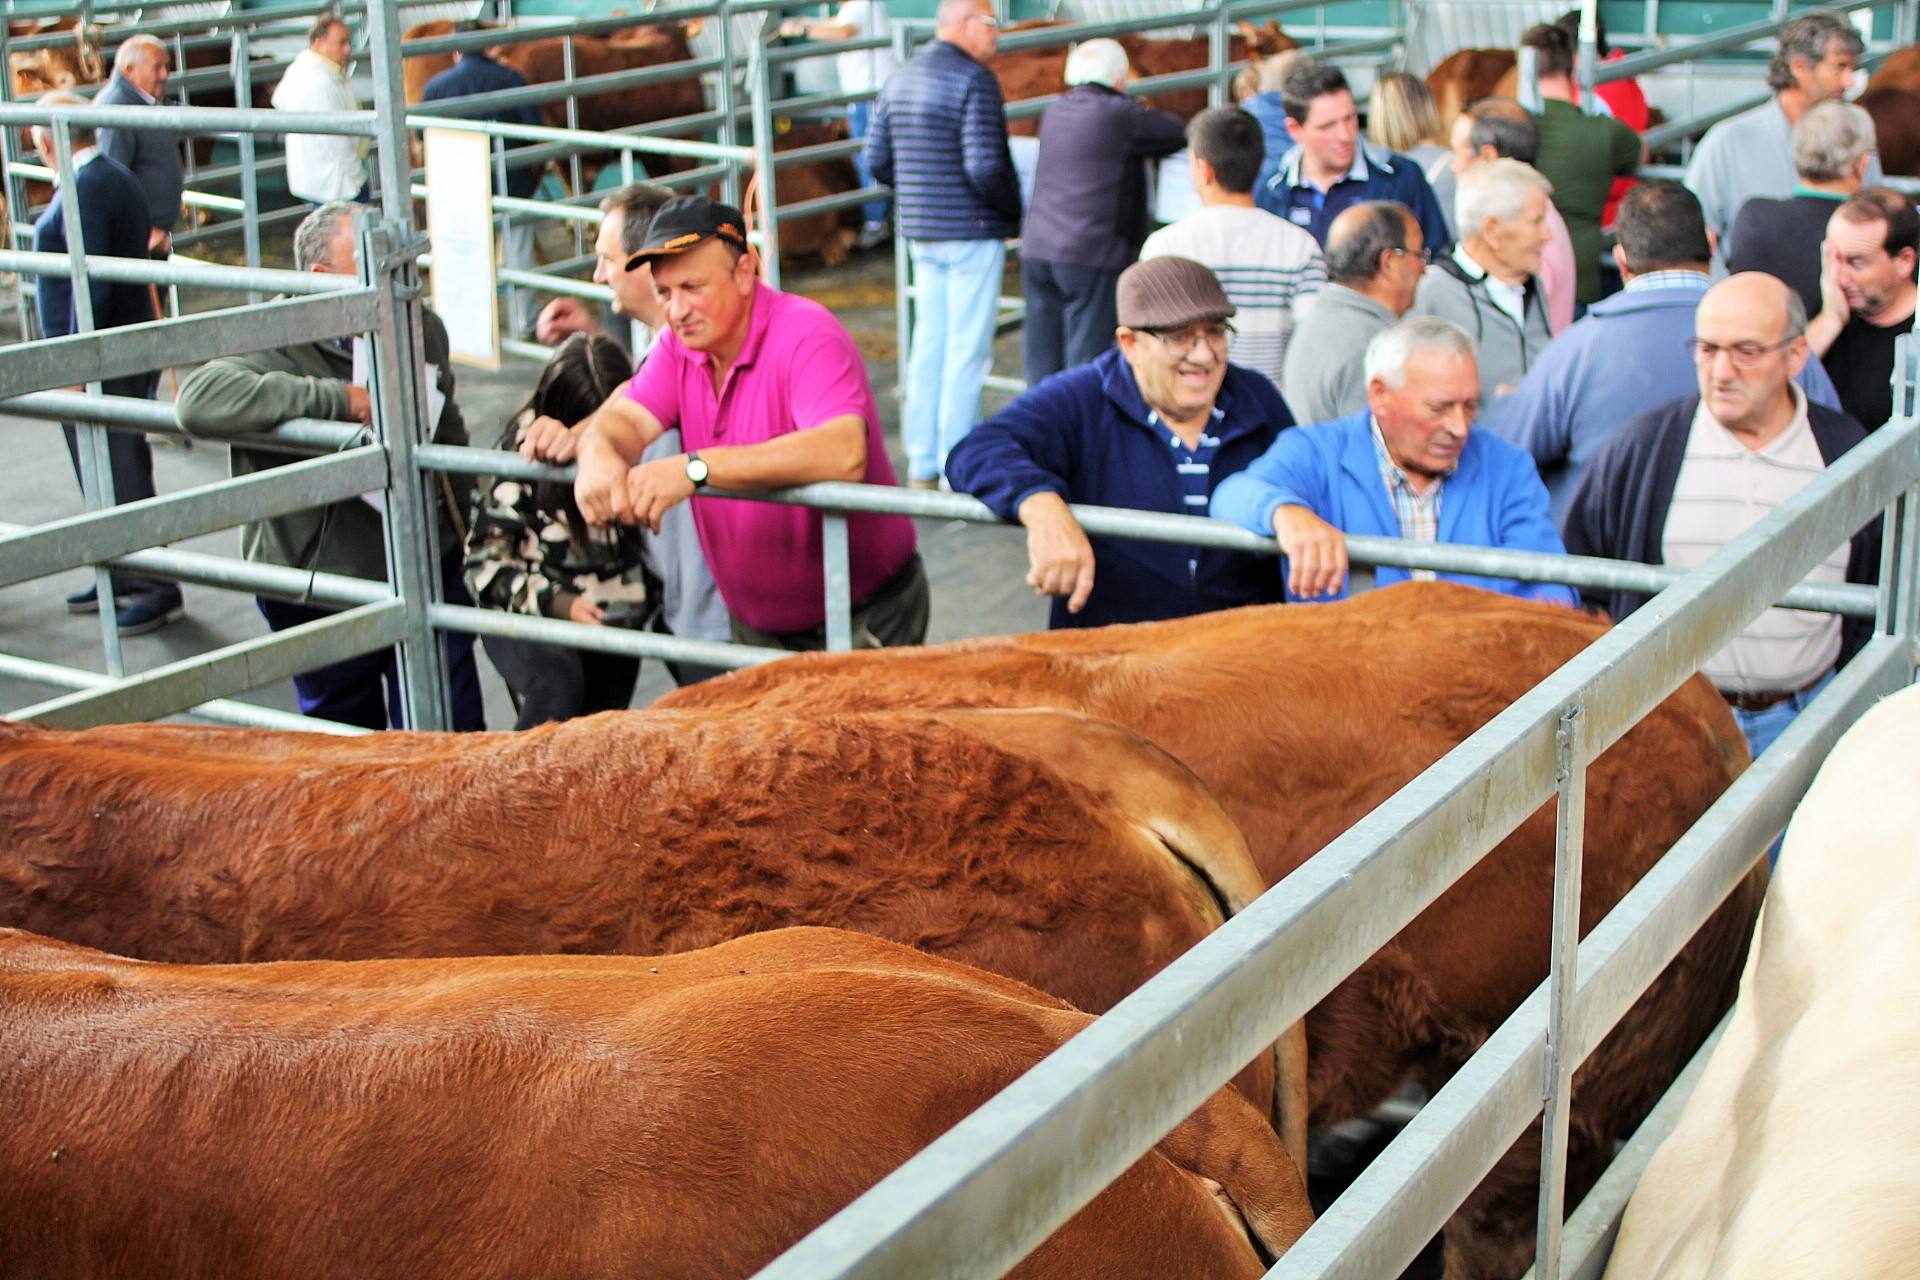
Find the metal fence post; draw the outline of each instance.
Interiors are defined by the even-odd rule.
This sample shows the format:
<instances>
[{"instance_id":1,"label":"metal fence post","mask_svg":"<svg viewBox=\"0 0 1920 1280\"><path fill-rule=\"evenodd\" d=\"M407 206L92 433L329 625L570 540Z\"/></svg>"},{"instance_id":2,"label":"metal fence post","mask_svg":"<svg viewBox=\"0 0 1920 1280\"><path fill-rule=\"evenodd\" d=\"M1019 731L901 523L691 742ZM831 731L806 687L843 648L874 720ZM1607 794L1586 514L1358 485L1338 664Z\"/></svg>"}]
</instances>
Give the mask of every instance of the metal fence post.
<instances>
[{"instance_id":1,"label":"metal fence post","mask_svg":"<svg viewBox=\"0 0 1920 1280\"><path fill-rule=\"evenodd\" d=\"M773 118L771 109L772 93L771 65L766 55L766 42L775 15L770 12L763 18L756 42L749 48L749 72L751 112L762 238L761 275L774 288L780 287L780 273Z\"/></svg>"},{"instance_id":2,"label":"metal fence post","mask_svg":"<svg viewBox=\"0 0 1920 1280\"><path fill-rule=\"evenodd\" d=\"M736 104L737 67L735 59L732 0L721 0L716 20L720 23L719 36L719 56L723 65L718 77L718 91L716 95L721 115L717 135L719 144L733 146L737 137ZM744 195L740 164L737 160L729 163L722 189L728 203L739 209Z\"/></svg>"},{"instance_id":3,"label":"metal fence post","mask_svg":"<svg viewBox=\"0 0 1920 1280\"><path fill-rule=\"evenodd\" d=\"M73 183L75 174L70 125L57 119L49 125L54 140L57 177L71 274L69 283L75 321L73 333L90 333L96 328L85 261L84 234ZM76 434L84 503L89 510L102 510L114 506L118 500L106 427L77 421L71 425ZM110 570L104 565L95 565L94 578L105 660L109 674L117 678L125 674ZM89 395L103 395L102 383L95 381L86 384Z\"/></svg>"},{"instance_id":4,"label":"metal fence post","mask_svg":"<svg viewBox=\"0 0 1920 1280\"><path fill-rule=\"evenodd\" d=\"M440 594L437 504L433 478L416 469L412 452L417 439L431 439L435 423L425 422L426 393L419 276L413 259L412 202L397 6L380 4L368 13L378 131L375 141L381 182L382 218L376 226L365 220L358 228L360 279L383 292L382 323L367 335L375 429L390 455L385 517L389 581L406 608L407 627L398 665L407 725L416 729L446 729L451 722L444 655L428 613Z\"/></svg>"},{"instance_id":5,"label":"metal fence post","mask_svg":"<svg viewBox=\"0 0 1920 1280\"><path fill-rule=\"evenodd\" d=\"M1230 84L1233 76L1231 50L1231 27L1230 16L1225 0L1218 0L1210 30L1209 52L1211 69L1217 74L1209 86L1209 105L1218 107L1230 102Z\"/></svg>"},{"instance_id":6,"label":"metal fence post","mask_svg":"<svg viewBox=\"0 0 1920 1280\"><path fill-rule=\"evenodd\" d=\"M847 514L829 510L822 515L826 645L828 651L847 651L852 648L851 585Z\"/></svg>"},{"instance_id":7,"label":"metal fence post","mask_svg":"<svg viewBox=\"0 0 1920 1280\"><path fill-rule=\"evenodd\" d=\"M1576 989L1588 752L1584 706L1575 704L1563 712L1556 733L1556 851L1542 1119L1541 1175L1535 1267L1537 1280L1559 1280L1563 1225L1567 1152L1573 1071L1579 1059L1571 1035Z\"/></svg>"},{"instance_id":8,"label":"metal fence post","mask_svg":"<svg viewBox=\"0 0 1920 1280\"><path fill-rule=\"evenodd\" d=\"M1876 630L1907 639L1910 666L1920 659L1912 647L1920 633L1920 486L1911 486L1883 513L1882 548ZM1920 414L1920 345L1910 335L1897 339L1892 375L1893 421L1902 421Z\"/></svg>"},{"instance_id":9,"label":"metal fence post","mask_svg":"<svg viewBox=\"0 0 1920 1280\"><path fill-rule=\"evenodd\" d=\"M16 172L16 165L24 158L19 154L18 135L15 129L0 129L0 166L4 167L5 223L0 241L10 248L19 247L13 228L15 222L23 219L27 211L25 180ZM35 333L33 310L27 303L27 276L18 276L16 305L22 340L30 339ZM8 24L0 21L0 67L11 67L10 32ZM0 78L0 102L15 102L11 72Z\"/></svg>"},{"instance_id":10,"label":"metal fence post","mask_svg":"<svg viewBox=\"0 0 1920 1280\"><path fill-rule=\"evenodd\" d=\"M246 266L253 268L260 267L259 198L256 170L256 139L253 133L244 131L239 134L238 151L241 167L241 196L244 207L243 240ZM250 29L242 23L236 27L232 37L231 54L233 62L231 69L236 108L252 106L250 66ZM249 293L249 301L260 302L261 294ZM187 144L190 152L193 145L189 139Z\"/></svg>"}]
</instances>

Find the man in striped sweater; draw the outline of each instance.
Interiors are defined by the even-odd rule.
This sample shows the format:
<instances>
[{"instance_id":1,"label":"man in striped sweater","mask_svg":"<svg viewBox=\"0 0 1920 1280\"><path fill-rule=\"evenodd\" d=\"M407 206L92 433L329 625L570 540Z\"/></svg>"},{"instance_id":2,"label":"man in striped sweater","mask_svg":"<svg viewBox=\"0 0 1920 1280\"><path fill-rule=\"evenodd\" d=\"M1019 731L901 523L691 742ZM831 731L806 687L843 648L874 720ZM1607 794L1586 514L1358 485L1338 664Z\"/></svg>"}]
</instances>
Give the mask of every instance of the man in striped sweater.
<instances>
[{"instance_id":1,"label":"man in striped sweater","mask_svg":"<svg viewBox=\"0 0 1920 1280\"><path fill-rule=\"evenodd\" d=\"M1288 343L1296 324L1296 309L1325 286L1328 274L1319 243L1307 232L1255 205L1253 190L1265 150L1259 122L1239 107L1216 107L1200 113L1187 127L1193 182L1203 208L1150 236L1141 252L1142 259L1169 255L1194 259L1212 269L1237 309L1233 361L1265 374L1283 394L1286 390L1282 375Z\"/></svg>"},{"instance_id":2,"label":"man in striped sweater","mask_svg":"<svg viewBox=\"0 0 1920 1280\"><path fill-rule=\"evenodd\" d=\"M899 233L907 239L916 292L903 428L910 486L935 488L950 450L978 419L980 391L989 369L1007 239L1019 234L1021 208L1018 184L1008 148L1003 98L997 80L983 63L997 48L997 23L989 0L941 0L936 17L936 39L887 80L878 99L863 153L874 178L894 188Z\"/></svg>"}]
</instances>

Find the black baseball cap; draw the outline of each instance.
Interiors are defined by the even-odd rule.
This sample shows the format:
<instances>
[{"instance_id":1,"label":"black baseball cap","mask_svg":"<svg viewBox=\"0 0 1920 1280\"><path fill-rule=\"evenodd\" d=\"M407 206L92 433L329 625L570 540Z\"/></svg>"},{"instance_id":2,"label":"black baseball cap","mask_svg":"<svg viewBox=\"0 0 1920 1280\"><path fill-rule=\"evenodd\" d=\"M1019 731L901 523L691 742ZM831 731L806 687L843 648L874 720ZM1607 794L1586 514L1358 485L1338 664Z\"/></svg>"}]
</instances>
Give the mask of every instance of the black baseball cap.
<instances>
[{"instance_id":1,"label":"black baseball cap","mask_svg":"<svg viewBox=\"0 0 1920 1280\"><path fill-rule=\"evenodd\" d=\"M686 253L710 239L719 238L745 251L748 247L744 219L737 209L702 196L680 196L667 201L658 208L649 225L642 248L629 257L625 269L632 271L657 259Z\"/></svg>"}]
</instances>

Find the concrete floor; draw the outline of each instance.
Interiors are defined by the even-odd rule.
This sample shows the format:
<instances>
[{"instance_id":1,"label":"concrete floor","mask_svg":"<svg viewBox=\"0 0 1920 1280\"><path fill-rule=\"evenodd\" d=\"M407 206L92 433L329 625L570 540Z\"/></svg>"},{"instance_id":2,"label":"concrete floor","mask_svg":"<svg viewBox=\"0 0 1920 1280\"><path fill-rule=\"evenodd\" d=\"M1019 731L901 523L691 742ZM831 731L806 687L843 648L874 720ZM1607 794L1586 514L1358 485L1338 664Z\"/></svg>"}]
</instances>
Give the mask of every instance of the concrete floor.
<instances>
[{"instance_id":1,"label":"concrete floor","mask_svg":"<svg viewBox=\"0 0 1920 1280\"><path fill-rule=\"evenodd\" d=\"M1024 585L1024 536L1016 529L921 521L920 542L933 585L931 640L1044 629L1047 606ZM898 404L891 392L895 379L891 251L882 246L837 269L787 269L786 287L816 298L835 311L865 351L897 472L904 475L898 436ZM67 614L61 597L88 584L89 571L77 570L0 590L0 653L98 672L106 670L98 618ZM53 423L0 416L9 463L0 473L0 520L29 526L79 513L83 508L58 427ZM268 632L249 595L189 585L186 618L157 632L122 642L128 672L144 671ZM529 392L539 370L538 362L510 357L498 372L460 368L457 398L476 444L489 444ZM227 477L226 447L217 443L156 440L154 448L158 492L173 493ZM61 690L0 674L0 715L52 697ZM482 656L481 667L490 727L510 728L514 716L505 685ZM289 711L296 709L291 683L279 682L240 695L240 700ZM644 706L672 686L661 663L645 662L634 704ZM181 548L237 557L238 531L228 530L179 544ZM0 299L0 341L18 340L11 295ZM998 369L1018 370L1016 335L1002 339ZM189 308L219 305L218 298L188 300ZM988 393L988 412L1007 398ZM265 261L275 265L275 246L269 244ZM172 393L163 379L161 398Z\"/></svg>"}]
</instances>

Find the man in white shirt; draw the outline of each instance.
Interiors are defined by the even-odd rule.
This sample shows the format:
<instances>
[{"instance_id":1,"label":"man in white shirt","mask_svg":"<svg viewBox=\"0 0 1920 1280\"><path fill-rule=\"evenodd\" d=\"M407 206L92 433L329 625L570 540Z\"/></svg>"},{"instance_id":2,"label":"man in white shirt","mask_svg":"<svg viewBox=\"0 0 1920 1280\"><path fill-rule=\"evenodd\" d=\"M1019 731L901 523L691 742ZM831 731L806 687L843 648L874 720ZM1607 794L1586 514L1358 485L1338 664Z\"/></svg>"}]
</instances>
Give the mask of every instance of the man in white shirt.
<instances>
[{"instance_id":1,"label":"man in white shirt","mask_svg":"<svg viewBox=\"0 0 1920 1280\"><path fill-rule=\"evenodd\" d=\"M1693 569L1758 523L1865 437L1857 423L1837 410L1810 404L1793 379L1808 360L1807 319L1800 297L1774 276L1753 272L1734 275L1708 291L1696 310L1692 352L1699 374L1699 392L1646 412L1625 424L1595 459L1567 514L1564 533L1568 552ZM1872 629L1834 615L1775 608L1764 613L1701 667L1726 698L1756 758L1791 722ZM1878 520L1828 555L1809 575L1812 581L1874 582L1880 561ZM1639 593L1617 592L1588 597L1620 620L1647 600Z\"/></svg>"},{"instance_id":2,"label":"man in white shirt","mask_svg":"<svg viewBox=\"0 0 1920 1280\"><path fill-rule=\"evenodd\" d=\"M1237 309L1232 361L1263 373L1284 393L1283 370L1287 348L1303 304L1326 284L1326 260L1312 235L1256 205L1252 189L1265 155L1260 123L1239 107L1216 107L1196 115L1187 128L1193 185L1203 208L1148 237L1139 257L1178 256L1198 261L1213 271Z\"/></svg>"},{"instance_id":3,"label":"man in white shirt","mask_svg":"<svg viewBox=\"0 0 1920 1280\"><path fill-rule=\"evenodd\" d=\"M334 14L322 14L309 29L309 45L295 59L272 94L272 107L289 112L350 112L358 107L347 76L352 34L344 21ZM337 200L366 201L370 192L366 165L367 139L337 135L289 134L285 136L288 189L294 196L315 205Z\"/></svg>"}]
</instances>

